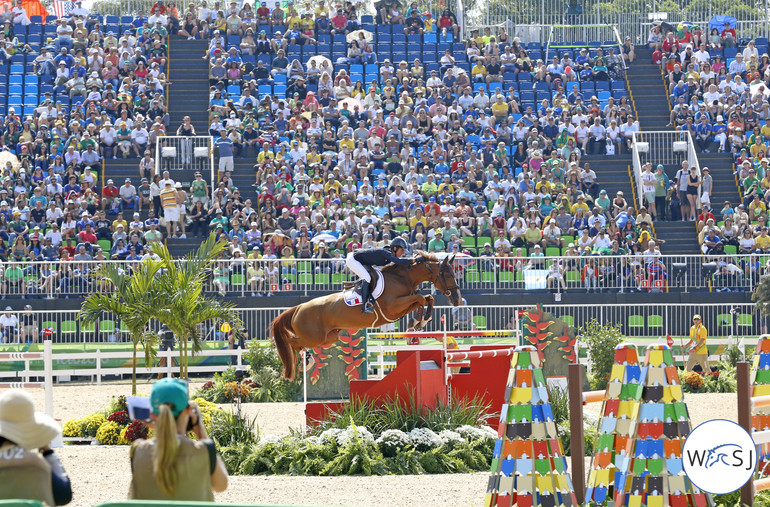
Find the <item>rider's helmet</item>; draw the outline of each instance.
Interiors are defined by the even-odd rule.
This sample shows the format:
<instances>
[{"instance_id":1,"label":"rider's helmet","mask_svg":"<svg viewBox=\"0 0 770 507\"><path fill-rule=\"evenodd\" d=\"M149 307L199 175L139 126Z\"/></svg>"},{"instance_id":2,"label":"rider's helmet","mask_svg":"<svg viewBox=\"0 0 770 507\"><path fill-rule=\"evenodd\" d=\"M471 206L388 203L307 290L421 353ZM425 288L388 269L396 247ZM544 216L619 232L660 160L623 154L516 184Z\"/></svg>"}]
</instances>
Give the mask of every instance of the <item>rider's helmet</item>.
<instances>
[{"instance_id":1,"label":"rider's helmet","mask_svg":"<svg viewBox=\"0 0 770 507\"><path fill-rule=\"evenodd\" d=\"M401 237L397 237L391 241L390 246L391 250L395 248L400 248L404 251L404 255L410 253L410 248L408 243Z\"/></svg>"}]
</instances>

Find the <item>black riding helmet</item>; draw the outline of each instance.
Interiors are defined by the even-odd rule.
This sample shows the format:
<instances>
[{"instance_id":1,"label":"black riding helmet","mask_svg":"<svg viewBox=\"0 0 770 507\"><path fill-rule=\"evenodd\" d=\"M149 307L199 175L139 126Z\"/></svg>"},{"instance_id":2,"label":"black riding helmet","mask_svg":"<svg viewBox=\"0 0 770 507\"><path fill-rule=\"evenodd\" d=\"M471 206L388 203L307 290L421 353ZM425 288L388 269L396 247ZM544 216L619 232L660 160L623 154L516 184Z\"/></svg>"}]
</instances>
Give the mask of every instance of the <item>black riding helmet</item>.
<instances>
[{"instance_id":1,"label":"black riding helmet","mask_svg":"<svg viewBox=\"0 0 770 507\"><path fill-rule=\"evenodd\" d=\"M395 238L395 240L394 238L390 244L391 251L395 248L401 248L404 252L405 253L409 253L410 249L408 244L403 238L399 237Z\"/></svg>"}]
</instances>

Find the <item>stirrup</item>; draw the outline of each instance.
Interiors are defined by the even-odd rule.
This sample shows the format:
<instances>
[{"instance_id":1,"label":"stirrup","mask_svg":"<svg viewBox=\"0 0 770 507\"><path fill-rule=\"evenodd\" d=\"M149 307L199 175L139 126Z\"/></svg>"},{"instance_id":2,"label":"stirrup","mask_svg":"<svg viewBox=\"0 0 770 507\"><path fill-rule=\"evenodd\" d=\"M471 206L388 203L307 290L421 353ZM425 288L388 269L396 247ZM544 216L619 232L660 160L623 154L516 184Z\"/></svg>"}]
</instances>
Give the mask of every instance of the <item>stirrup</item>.
<instances>
[{"instance_id":1,"label":"stirrup","mask_svg":"<svg viewBox=\"0 0 770 507\"><path fill-rule=\"evenodd\" d=\"M374 306L372 302L370 301L366 301L368 302L364 303L362 313L367 314L375 313L374 312Z\"/></svg>"}]
</instances>

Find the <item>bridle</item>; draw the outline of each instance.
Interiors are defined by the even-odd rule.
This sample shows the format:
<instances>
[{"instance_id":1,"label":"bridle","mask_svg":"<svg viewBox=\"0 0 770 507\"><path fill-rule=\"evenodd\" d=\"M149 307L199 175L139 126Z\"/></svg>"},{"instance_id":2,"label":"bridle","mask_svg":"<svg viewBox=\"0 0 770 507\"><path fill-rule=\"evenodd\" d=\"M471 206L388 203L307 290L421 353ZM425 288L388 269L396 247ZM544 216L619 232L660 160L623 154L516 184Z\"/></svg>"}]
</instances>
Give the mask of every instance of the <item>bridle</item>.
<instances>
[{"instance_id":1,"label":"bridle","mask_svg":"<svg viewBox=\"0 0 770 507\"><path fill-rule=\"evenodd\" d=\"M443 276L441 276L445 268L450 266L448 264L444 265L442 264L437 274L429 262L425 262L425 265L431 274L435 278L434 284L445 296L450 297L452 291L460 289L458 285L454 276L451 277L454 283L453 287L448 287L445 282ZM443 290L440 286L439 282L444 286Z\"/></svg>"}]
</instances>

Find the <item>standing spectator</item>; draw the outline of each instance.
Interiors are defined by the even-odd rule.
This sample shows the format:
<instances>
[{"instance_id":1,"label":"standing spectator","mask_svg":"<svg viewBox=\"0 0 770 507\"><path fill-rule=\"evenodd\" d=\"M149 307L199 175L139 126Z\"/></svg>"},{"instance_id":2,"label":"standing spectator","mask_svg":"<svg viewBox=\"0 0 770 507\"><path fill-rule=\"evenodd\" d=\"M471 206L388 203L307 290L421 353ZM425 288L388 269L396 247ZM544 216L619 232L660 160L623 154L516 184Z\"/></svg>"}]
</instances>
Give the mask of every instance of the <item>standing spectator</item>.
<instances>
[{"instance_id":1,"label":"standing spectator","mask_svg":"<svg viewBox=\"0 0 770 507\"><path fill-rule=\"evenodd\" d=\"M202 501L214 502L213 491L220 492L227 488L228 478L224 464L216 452L213 442L209 439L197 404L189 401L187 384L177 379L165 378L154 383L150 398L152 409L151 417L155 424L155 437L151 440L138 440L132 448L131 458L132 480L129 495L130 499ZM188 424L197 440L188 438Z\"/></svg>"},{"instance_id":2,"label":"standing spectator","mask_svg":"<svg viewBox=\"0 0 770 507\"><path fill-rule=\"evenodd\" d=\"M14 498L28 500L36 500L50 506L65 505L72 500L72 490L70 480L50 444L61 432L60 425L47 415L34 412L34 400L30 394L20 389L11 389L0 394L0 498Z\"/></svg>"},{"instance_id":3,"label":"standing spectator","mask_svg":"<svg viewBox=\"0 0 770 507\"><path fill-rule=\"evenodd\" d=\"M186 137L180 143L181 157L184 167L188 169L191 167L193 154L193 144L192 137L196 135L194 127L189 116L183 117L183 122L177 130L177 136Z\"/></svg>"},{"instance_id":4,"label":"standing spectator","mask_svg":"<svg viewBox=\"0 0 770 507\"><path fill-rule=\"evenodd\" d=\"M694 371L694 367L697 363L701 368L702 374L710 373L710 368L708 364L708 351L706 343L707 339L707 328L702 323L701 315L697 314L693 316L693 324L690 329L689 340L685 345L685 349L689 351L689 357L685 369L687 371Z\"/></svg>"},{"instance_id":5,"label":"standing spectator","mask_svg":"<svg viewBox=\"0 0 770 507\"><path fill-rule=\"evenodd\" d=\"M165 180L164 189L160 192L160 197L164 213L166 232L166 237L176 237L176 227L179 220L179 209L177 205L177 194L175 189L171 180Z\"/></svg>"},{"instance_id":6,"label":"standing spectator","mask_svg":"<svg viewBox=\"0 0 770 507\"><path fill-rule=\"evenodd\" d=\"M220 138L215 142L215 146L218 151L219 157L219 169L220 173L229 172L233 172L234 162L234 149L232 140L225 136Z\"/></svg>"}]
</instances>

